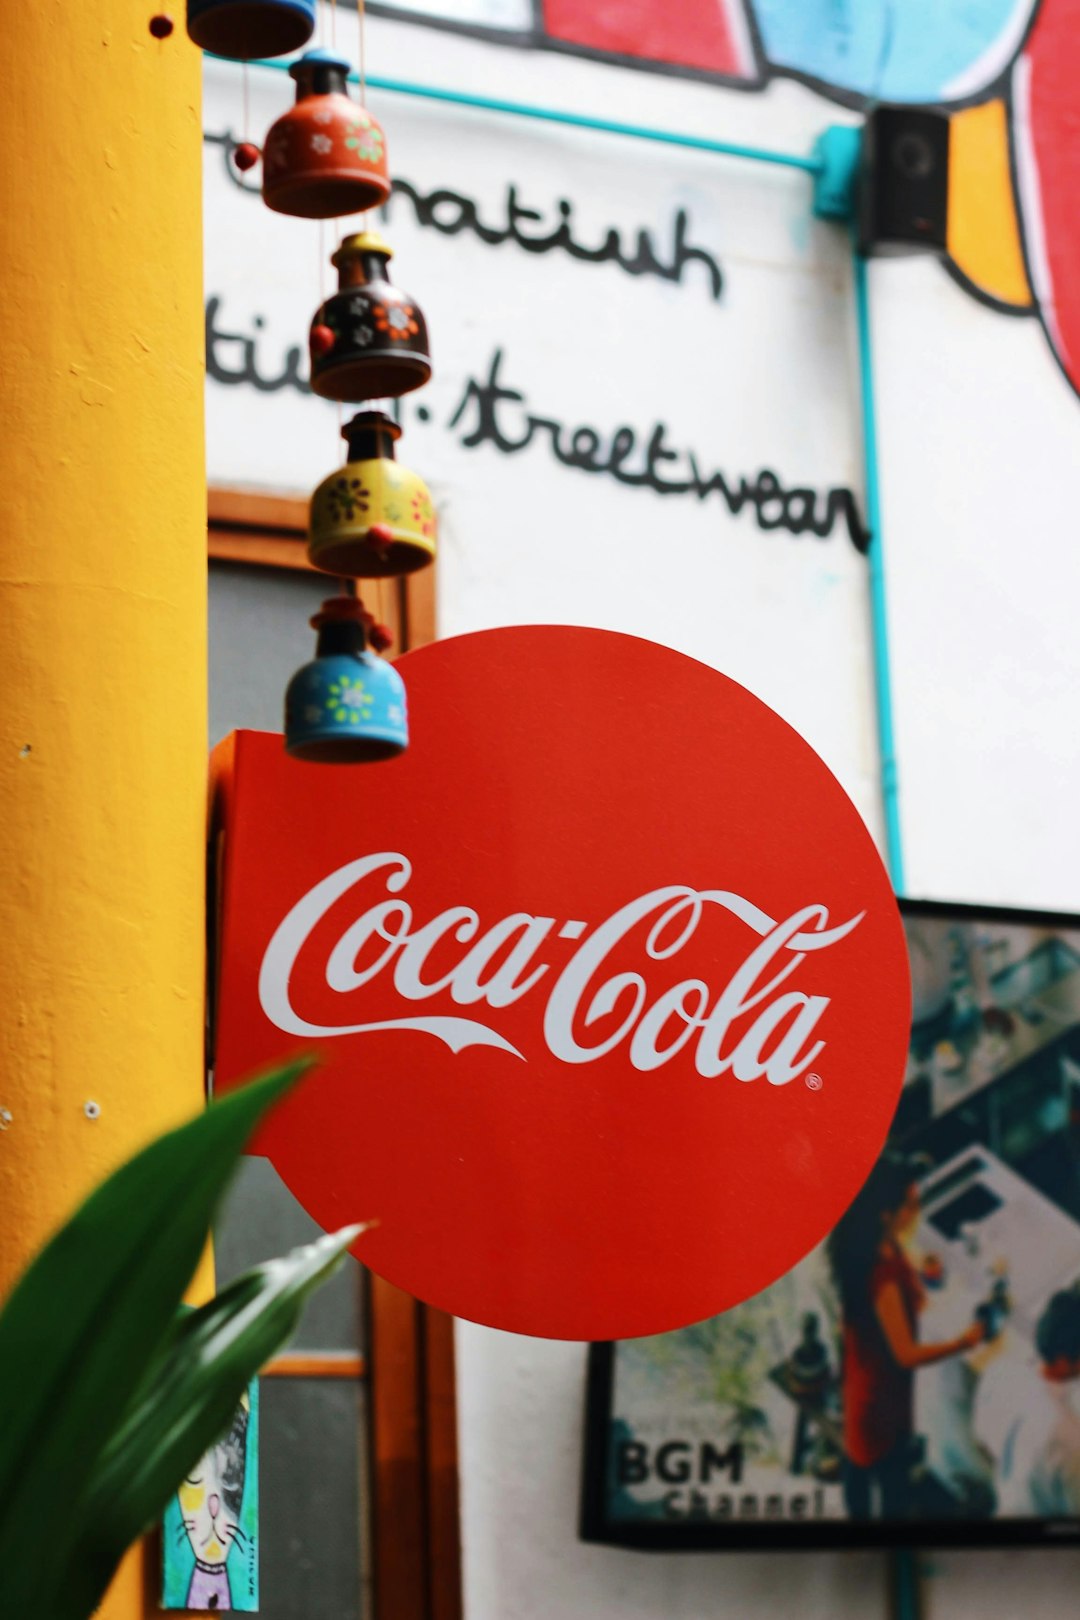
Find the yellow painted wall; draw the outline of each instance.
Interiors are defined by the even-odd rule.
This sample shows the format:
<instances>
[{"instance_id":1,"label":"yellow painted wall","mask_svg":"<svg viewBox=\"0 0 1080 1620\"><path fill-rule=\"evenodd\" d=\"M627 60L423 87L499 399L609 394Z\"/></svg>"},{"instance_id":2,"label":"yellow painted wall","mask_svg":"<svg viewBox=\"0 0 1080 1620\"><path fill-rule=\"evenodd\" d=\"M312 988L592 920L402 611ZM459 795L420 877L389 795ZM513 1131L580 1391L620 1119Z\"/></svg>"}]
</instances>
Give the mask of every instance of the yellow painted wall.
<instances>
[{"instance_id":1,"label":"yellow painted wall","mask_svg":"<svg viewBox=\"0 0 1080 1620\"><path fill-rule=\"evenodd\" d=\"M0 770L0 1105L11 1117L0 1137L0 1294L6 1292L29 1255L90 1185L147 1138L199 1108L202 1096L205 713L205 510L202 349L200 58L185 36L181 0L172 0L175 32L161 43L148 32L153 0L32 0L4 6L5 83L0 105L0 337L4 404L0 444ZM102 1611L112 1620L144 1614L143 1569L133 1558Z\"/></svg>"}]
</instances>

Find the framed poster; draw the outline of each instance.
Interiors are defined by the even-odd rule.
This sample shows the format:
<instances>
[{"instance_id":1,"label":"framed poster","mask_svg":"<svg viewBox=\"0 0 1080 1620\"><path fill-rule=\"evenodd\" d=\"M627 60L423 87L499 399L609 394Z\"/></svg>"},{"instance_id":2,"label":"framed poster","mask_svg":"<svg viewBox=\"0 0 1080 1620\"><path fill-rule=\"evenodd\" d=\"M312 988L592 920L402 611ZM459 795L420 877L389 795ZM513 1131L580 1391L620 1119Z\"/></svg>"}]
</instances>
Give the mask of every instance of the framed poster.
<instances>
[{"instance_id":1,"label":"framed poster","mask_svg":"<svg viewBox=\"0 0 1080 1620\"><path fill-rule=\"evenodd\" d=\"M584 1539L638 1547L721 1548L764 1546L1077 1542L1080 1538L1080 916L906 901L903 911L912 971L913 1022L905 1083L887 1146L866 1184L827 1240L776 1283L739 1307L675 1333L591 1347L582 1529Z\"/></svg>"}]
</instances>

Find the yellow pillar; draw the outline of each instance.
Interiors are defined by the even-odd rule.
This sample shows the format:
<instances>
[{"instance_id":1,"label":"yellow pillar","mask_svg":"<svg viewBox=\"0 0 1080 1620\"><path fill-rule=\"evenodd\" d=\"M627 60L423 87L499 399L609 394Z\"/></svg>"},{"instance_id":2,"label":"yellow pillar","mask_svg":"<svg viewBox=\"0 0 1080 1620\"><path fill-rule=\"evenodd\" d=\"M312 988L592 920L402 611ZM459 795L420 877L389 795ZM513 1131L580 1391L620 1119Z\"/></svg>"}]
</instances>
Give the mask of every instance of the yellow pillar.
<instances>
[{"instance_id":1,"label":"yellow pillar","mask_svg":"<svg viewBox=\"0 0 1080 1620\"><path fill-rule=\"evenodd\" d=\"M3 403L0 443L0 1110L0 1292L5 1294L32 1252L94 1182L147 1138L198 1109L202 1098L203 940L206 627L202 337L200 58L183 31L183 0L14 0L5 7L5 74L0 106L0 369ZM129 1559L102 1612L113 1620L155 1612L139 1556ZM152 37L150 18L169 11L176 26L166 39Z\"/></svg>"}]
</instances>

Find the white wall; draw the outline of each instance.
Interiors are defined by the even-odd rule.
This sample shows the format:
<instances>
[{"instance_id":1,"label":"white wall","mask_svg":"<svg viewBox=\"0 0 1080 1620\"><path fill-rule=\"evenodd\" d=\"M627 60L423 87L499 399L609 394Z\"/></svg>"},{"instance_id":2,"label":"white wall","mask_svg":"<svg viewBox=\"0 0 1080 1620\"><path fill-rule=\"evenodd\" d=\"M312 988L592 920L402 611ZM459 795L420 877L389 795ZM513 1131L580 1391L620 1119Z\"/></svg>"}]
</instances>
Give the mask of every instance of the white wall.
<instances>
[{"instance_id":1,"label":"white wall","mask_svg":"<svg viewBox=\"0 0 1080 1620\"><path fill-rule=\"evenodd\" d=\"M571 426L670 423L670 440L737 476L773 466L791 483L859 485L859 442L847 251L842 234L809 219L809 182L797 174L375 95L370 102L387 127L393 168L422 187L466 190L495 218L509 180L548 218L558 196L573 197L583 240L610 224L661 229L680 205L725 271L725 294L715 304L691 272L681 288L619 272L419 229L401 202L391 223L400 280L422 301L431 323L438 373L432 388L406 408L402 458L429 477L441 507L440 615L443 633L535 619L596 623L665 640L743 680L801 729L833 767L875 830L880 826L864 562L840 533L825 540L763 532L750 518L559 467L539 444L515 457L463 446L447 424L465 383L502 344L510 383ZM1003 318L974 303L932 262L874 264L872 282L903 819L911 893L1080 908L1076 695L1080 685L1080 563L1070 491L1080 459L1080 404L1060 377L1036 322ZM885 1615L883 1561L874 1555L648 1555L586 1547L576 1540L584 1359L582 1347L526 1341L461 1323L458 1344L466 1594L469 1620L809 1620ZM751 95L548 55L533 56L373 19L368 30L369 71L803 152L838 111L795 83ZM260 312L267 355L301 341L319 292L319 228L276 219L223 184L218 149L208 148L208 280L239 330ZM307 488L337 461L336 413L315 399L210 384L211 477L267 487ZM934 1556L927 1584L928 1620L1054 1620L1074 1602L1080 1554L1053 1552ZM208 123L239 127L240 83L231 68L208 68ZM253 133L287 103L288 80L252 73Z\"/></svg>"}]
</instances>

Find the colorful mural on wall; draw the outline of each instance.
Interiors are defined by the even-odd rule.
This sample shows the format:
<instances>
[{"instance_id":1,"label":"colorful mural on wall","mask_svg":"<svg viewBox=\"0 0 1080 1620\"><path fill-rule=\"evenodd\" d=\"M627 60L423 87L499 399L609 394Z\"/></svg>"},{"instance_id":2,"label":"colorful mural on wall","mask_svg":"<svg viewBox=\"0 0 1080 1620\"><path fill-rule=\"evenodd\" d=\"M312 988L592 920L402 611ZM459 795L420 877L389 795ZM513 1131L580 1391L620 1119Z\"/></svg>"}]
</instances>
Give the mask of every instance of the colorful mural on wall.
<instances>
[{"instance_id":1,"label":"colorful mural on wall","mask_svg":"<svg viewBox=\"0 0 1080 1620\"><path fill-rule=\"evenodd\" d=\"M1075 115L1075 86L1080 68L1080 0L684 0L677 8L660 0L626 0L618 6L575 0L402 0L370 9L525 46L569 51L644 69L701 77L753 91L775 76L797 78L830 99L856 109L880 101L948 107L952 112L948 260L955 277L978 297L1009 314L1038 314L1057 360L1073 388L1080 392L1080 214L1074 205L1080 186L1080 124Z\"/></svg>"},{"instance_id":2,"label":"colorful mural on wall","mask_svg":"<svg viewBox=\"0 0 1080 1620\"><path fill-rule=\"evenodd\" d=\"M254 1379L236 1411L230 1428L192 1469L170 1501L163 1518L162 1541L163 1560L161 1606L163 1610L257 1612L259 1608L259 1383Z\"/></svg>"}]
</instances>

